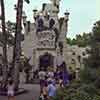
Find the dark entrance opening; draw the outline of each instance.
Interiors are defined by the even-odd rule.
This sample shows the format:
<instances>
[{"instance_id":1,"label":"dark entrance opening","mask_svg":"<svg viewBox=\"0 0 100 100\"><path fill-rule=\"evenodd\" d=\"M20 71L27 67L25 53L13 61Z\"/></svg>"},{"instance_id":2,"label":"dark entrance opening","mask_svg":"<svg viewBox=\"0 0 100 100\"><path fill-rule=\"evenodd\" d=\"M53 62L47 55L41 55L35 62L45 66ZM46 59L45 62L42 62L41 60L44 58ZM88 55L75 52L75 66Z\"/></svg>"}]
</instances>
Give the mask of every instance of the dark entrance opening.
<instances>
[{"instance_id":1,"label":"dark entrance opening","mask_svg":"<svg viewBox=\"0 0 100 100\"><path fill-rule=\"evenodd\" d=\"M54 67L53 66L54 57L50 54L48 53L43 54L45 55L40 56L39 68L41 69L41 68L45 70L43 71L47 71L48 66Z\"/></svg>"}]
</instances>

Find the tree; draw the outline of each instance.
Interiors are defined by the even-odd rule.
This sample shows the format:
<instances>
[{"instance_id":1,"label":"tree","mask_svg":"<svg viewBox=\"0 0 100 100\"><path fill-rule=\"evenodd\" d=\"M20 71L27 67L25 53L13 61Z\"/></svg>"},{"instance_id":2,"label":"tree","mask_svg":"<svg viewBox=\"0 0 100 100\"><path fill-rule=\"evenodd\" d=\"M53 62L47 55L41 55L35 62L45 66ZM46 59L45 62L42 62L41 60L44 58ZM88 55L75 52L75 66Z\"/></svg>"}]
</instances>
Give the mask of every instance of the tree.
<instances>
[{"instance_id":1,"label":"tree","mask_svg":"<svg viewBox=\"0 0 100 100\"><path fill-rule=\"evenodd\" d=\"M91 42L89 46L90 46L91 50L90 49L89 55L90 55L88 59L86 59L85 64L86 68L85 66L85 70L83 76L84 80L88 80L90 84L91 83L94 84L97 89L100 89L100 21L97 21L94 25L93 30L92 28L92 33L90 42ZM86 73L87 71L87 77L85 77Z\"/></svg>"},{"instance_id":2,"label":"tree","mask_svg":"<svg viewBox=\"0 0 100 100\"><path fill-rule=\"evenodd\" d=\"M78 34L77 34L75 38L71 39L72 38L67 38L67 43L70 45L78 45L80 47L85 47L89 45L90 43L91 37L91 33L83 33L82 35Z\"/></svg>"},{"instance_id":3,"label":"tree","mask_svg":"<svg viewBox=\"0 0 100 100\"><path fill-rule=\"evenodd\" d=\"M77 45L77 42L76 44L77 40L75 39L67 38L66 40L69 45Z\"/></svg>"},{"instance_id":4,"label":"tree","mask_svg":"<svg viewBox=\"0 0 100 100\"><path fill-rule=\"evenodd\" d=\"M18 90L19 78L19 71L20 63L21 49L21 37L20 39L21 35L22 25L21 27L22 23L22 19L23 5L23 0L19 0L17 1L17 5L16 12L17 10L16 17L16 25L15 38L14 54L13 58L14 70L14 77L15 89ZM29 3L29 0L24 0L28 3Z\"/></svg>"},{"instance_id":5,"label":"tree","mask_svg":"<svg viewBox=\"0 0 100 100\"><path fill-rule=\"evenodd\" d=\"M100 67L100 21L97 21L94 25L92 32L91 43L90 48L91 46L91 51L90 56L88 61L89 63L88 62L89 66L96 68Z\"/></svg>"},{"instance_id":6,"label":"tree","mask_svg":"<svg viewBox=\"0 0 100 100\"><path fill-rule=\"evenodd\" d=\"M15 27L16 29L16 23L9 21L7 21L5 27L6 25L6 32L7 38L6 42L7 40L7 45L10 46L14 46L15 34L15 29L16 31ZM3 44L3 33L2 35L0 31L0 45L2 48ZM24 39L24 34L20 34L22 35L20 37L22 42Z\"/></svg>"},{"instance_id":7,"label":"tree","mask_svg":"<svg viewBox=\"0 0 100 100\"><path fill-rule=\"evenodd\" d=\"M3 87L5 87L7 82L6 83L7 79L7 36L5 28L5 13L4 0L2 0L0 1L1 5L1 17L2 27L3 41Z\"/></svg>"},{"instance_id":8,"label":"tree","mask_svg":"<svg viewBox=\"0 0 100 100\"><path fill-rule=\"evenodd\" d=\"M85 61L85 67L84 69L80 71L80 81L74 81L64 88L60 89L57 94L57 96L52 100L62 100L60 99L64 100L100 100L100 21L97 21L94 25L92 32L90 36L91 36L90 42L92 42L88 45L91 47L90 54L89 58ZM87 36L84 34L83 35L83 36L86 40ZM76 37L80 39L82 37L80 36L78 37ZM62 98L63 96L63 99Z\"/></svg>"}]
</instances>

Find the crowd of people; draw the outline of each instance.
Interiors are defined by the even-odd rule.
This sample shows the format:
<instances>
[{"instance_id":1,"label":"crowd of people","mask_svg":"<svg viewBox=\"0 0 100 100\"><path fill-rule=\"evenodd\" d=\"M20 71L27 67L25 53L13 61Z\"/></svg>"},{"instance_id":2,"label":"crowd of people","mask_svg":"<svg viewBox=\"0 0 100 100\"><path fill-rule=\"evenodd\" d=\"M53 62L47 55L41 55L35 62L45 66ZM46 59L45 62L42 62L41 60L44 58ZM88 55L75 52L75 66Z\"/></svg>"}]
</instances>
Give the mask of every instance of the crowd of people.
<instances>
[{"instance_id":1,"label":"crowd of people","mask_svg":"<svg viewBox=\"0 0 100 100\"><path fill-rule=\"evenodd\" d=\"M35 78L39 78L40 86L40 93L39 100L52 100L53 97L56 96L57 90L57 88L62 87L62 88L69 84L71 80L72 81L75 77L75 73L70 66L68 71L65 61L61 65L56 67L56 68L55 70L53 66L48 66L46 70L45 69L44 67L41 67L39 71L36 71L38 72L34 74L38 77ZM15 95L14 90L14 85L13 80L9 80L8 83L7 88L8 100L15 100L14 93Z\"/></svg>"},{"instance_id":2,"label":"crowd of people","mask_svg":"<svg viewBox=\"0 0 100 100\"><path fill-rule=\"evenodd\" d=\"M72 79L75 78L75 74L70 67L70 71L68 71L66 65L64 61L61 65L62 66L57 66L56 70L54 70L54 68L50 66L47 68L47 71L44 71L44 69L42 66L41 68L38 75L39 75L40 83L40 95L39 100L52 100L52 98L56 95L57 89L57 88L62 87L62 88L69 84Z\"/></svg>"}]
</instances>

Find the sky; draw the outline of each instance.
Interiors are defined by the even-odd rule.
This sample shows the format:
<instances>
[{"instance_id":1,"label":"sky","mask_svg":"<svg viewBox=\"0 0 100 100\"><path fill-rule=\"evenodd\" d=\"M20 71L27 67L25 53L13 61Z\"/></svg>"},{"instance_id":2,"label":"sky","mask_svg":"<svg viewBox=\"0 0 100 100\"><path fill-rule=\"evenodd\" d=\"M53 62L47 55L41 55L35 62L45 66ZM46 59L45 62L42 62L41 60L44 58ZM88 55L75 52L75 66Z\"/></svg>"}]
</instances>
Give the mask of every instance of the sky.
<instances>
[{"instance_id":1,"label":"sky","mask_svg":"<svg viewBox=\"0 0 100 100\"><path fill-rule=\"evenodd\" d=\"M66 11L66 8L70 13L68 25L68 29L67 36L72 38L75 37L76 34L82 34L84 32L91 32L93 25L97 20L100 20L100 15L99 8L100 10L99 3L100 5L100 0L61 0L60 5L60 11L59 16L63 16L65 11ZM34 8L41 9L42 5L42 3L46 3L51 1L49 0L30 0L30 4L24 3L24 9L26 13L27 17L28 20L33 21L33 13L32 11ZM14 21L15 23L16 13L14 9L14 3L15 5L17 0L3 0L5 1L6 15L6 22L7 20Z\"/></svg>"}]
</instances>

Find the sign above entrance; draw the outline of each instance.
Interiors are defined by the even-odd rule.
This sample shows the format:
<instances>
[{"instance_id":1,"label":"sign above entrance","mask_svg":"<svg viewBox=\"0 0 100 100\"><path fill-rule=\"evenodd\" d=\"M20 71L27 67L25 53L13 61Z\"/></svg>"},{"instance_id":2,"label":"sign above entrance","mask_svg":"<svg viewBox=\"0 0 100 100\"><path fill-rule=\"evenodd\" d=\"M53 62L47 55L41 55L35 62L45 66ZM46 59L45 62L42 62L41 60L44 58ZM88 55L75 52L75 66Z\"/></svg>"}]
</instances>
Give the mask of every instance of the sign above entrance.
<instances>
[{"instance_id":1,"label":"sign above entrance","mask_svg":"<svg viewBox=\"0 0 100 100\"><path fill-rule=\"evenodd\" d=\"M48 48L51 49L55 48L55 41L56 35L54 31L55 30L43 30L45 31L37 32L37 48L40 49L44 49Z\"/></svg>"}]
</instances>

